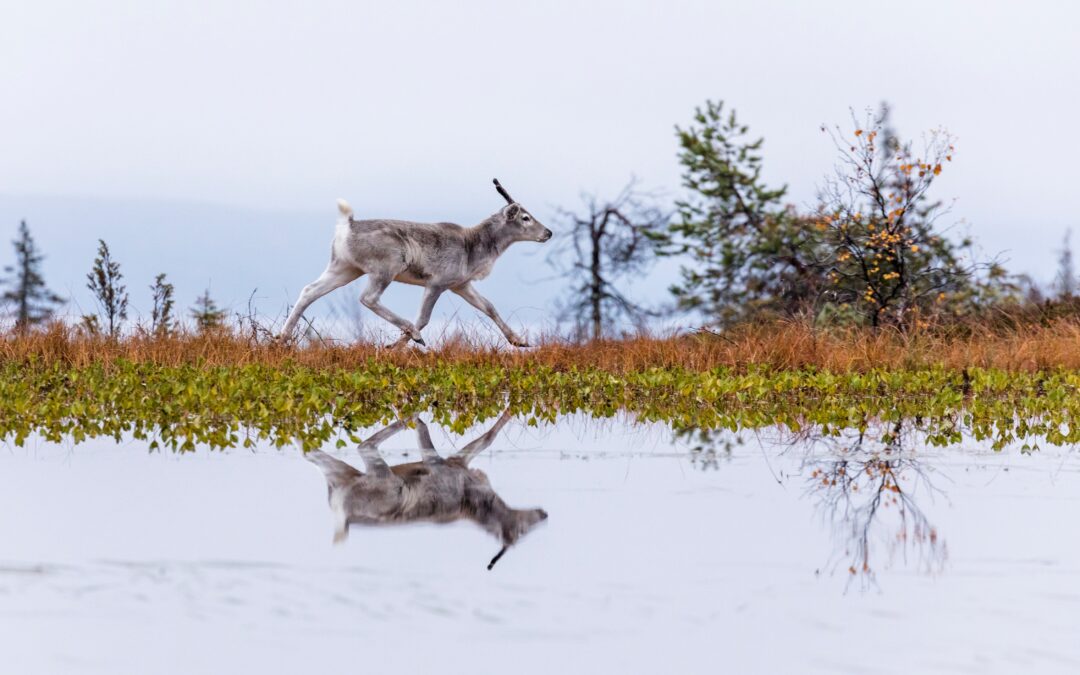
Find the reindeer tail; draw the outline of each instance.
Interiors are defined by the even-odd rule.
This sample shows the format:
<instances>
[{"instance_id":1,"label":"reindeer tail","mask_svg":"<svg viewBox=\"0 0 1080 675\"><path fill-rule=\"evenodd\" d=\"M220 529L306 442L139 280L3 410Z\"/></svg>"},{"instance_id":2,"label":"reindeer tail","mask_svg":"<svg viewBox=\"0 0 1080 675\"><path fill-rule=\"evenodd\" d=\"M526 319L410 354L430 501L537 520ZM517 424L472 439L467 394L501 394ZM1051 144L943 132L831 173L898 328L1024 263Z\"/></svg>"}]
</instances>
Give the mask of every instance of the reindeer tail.
<instances>
[{"instance_id":1,"label":"reindeer tail","mask_svg":"<svg viewBox=\"0 0 1080 675\"><path fill-rule=\"evenodd\" d=\"M342 217L350 218L353 214L353 210L351 206L343 199L339 198L337 201L338 208L340 213Z\"/></svg>"}]
</instances>

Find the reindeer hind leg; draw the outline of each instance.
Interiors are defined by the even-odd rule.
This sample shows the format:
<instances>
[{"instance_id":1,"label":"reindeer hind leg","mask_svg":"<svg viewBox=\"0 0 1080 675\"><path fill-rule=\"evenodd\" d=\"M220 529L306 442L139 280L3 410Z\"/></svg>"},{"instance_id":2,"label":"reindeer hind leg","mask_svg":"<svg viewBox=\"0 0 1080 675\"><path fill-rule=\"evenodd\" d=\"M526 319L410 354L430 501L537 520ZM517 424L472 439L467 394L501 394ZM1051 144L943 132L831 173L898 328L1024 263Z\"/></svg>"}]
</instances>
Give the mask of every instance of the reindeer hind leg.
<instances>
[{"instance_id":1,"label":"reindeer hind leg","mask_svg":"<svg viewBox=\"0 0 1080 675\"><path fill-rule=\"evenodd\" d=\"M334 290L351 282L360 276L360 271L336 259L332 258L323 273L314 281L305 286L301 292L286 322L281 335L286 338L291 336L294 329L304 312L312 303Z\"/></svg>"}]
</instances>

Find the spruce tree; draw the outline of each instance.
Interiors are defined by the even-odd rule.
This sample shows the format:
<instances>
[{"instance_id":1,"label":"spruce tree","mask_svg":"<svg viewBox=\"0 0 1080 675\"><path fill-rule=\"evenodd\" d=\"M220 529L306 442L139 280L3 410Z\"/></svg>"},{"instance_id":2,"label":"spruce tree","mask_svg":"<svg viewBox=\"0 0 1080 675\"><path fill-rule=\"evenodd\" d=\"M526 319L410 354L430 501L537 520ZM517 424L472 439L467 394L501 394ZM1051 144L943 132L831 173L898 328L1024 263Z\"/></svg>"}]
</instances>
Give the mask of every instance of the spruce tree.
<instances>
[{"instance_id":1,"label":"spruce tree","mask_svg":"<svg viewBox=\"0 0 1080 675\"><path fill-rule=\"evenodd\" d=\"M18 331L23 332L52 318L57 305L61 304L65 301L46 287L40 266L44 258L30 234L26 221L20 222L18 238L13 241L16 260L14 264L3 268L9 276L4 280L9 287L1 296L5 304L12 305Z\"/></svg>"},{"instance_id":2,"label":"spruce tree","mask_svg":"<svg viewBox=\"0 0 1080 675\"><path fill-rule=\"evenodd\" d=\"M226 310L220 309L211 297L208 288L196 301L195 305L190 311L191 316L196 322L196 327L199 333L207 333L221 328L227 313Z\"/></svg>"}]
</instances>

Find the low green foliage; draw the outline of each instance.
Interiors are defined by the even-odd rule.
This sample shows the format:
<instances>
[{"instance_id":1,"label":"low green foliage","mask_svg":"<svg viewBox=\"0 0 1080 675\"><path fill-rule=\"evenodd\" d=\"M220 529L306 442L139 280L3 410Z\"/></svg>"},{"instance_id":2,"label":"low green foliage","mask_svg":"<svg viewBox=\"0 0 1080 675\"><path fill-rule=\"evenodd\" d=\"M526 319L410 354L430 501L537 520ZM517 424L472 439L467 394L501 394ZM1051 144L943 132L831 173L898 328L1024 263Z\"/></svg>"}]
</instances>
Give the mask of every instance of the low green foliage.
<instances>
[{"instance_id":1,"label":"low green foliage","mask_svg":"<svg viewBox=\"0 0 1080 675\"><path fill-rule=\"evenodd\" d=\"M747 372L652 369L620 375L594 369L510 368L447 363L426 367L403 367L373 360L356 369L316 369L299 366L168 367L122 361L82 368L33 361L0 365L0 437L20 445L33 433L51 441L80 441L97 436L151 440L151 446L175 449L249 447L259 441L312 449L335 441L340 445L358 442L361 429L415 412L430 411L436 422L458 431L499 413L507 405L531 424L579 411L598 418L624 414L635 420L665 422L677 430L744 430L778 426L796 432L809 430L834 435L846 429L880 428L902 420L925 435L928 443L940 446L959 442L963 433L1002 445L1030 438L1056 444L1080 442L1080 427L1073 423L1080 415L1080 373L1066 370L1028 374L979 369L852 373L752 370Z\"/></svg>"}]
</instances>

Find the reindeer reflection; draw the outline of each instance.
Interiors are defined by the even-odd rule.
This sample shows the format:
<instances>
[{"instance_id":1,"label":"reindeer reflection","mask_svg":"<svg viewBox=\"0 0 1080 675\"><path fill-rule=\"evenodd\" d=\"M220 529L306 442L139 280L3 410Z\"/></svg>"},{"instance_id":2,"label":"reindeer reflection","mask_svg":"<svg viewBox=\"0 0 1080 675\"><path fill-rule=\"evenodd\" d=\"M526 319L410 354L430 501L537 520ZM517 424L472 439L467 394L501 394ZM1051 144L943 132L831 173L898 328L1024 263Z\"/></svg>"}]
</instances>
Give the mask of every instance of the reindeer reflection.
<instances>
[{"instance_id":1,"label":"reindeer reflection","mask_svg":"<svg viewBox=\"0 0 1080 675\"><path fill-rule=\"evenodd\" d=\"M435 451L427 427L417 416L391 424L364 441L359 448L365 468L363 472L318 450L309 452L307 457L322 469L328 484L329 501L335 520L335 544L346 539L350 524L379 525L418 522L448 523L460 520L473 521L501 540L502 547L488 565L489 571L509 548L548 515L543 509L512 509L498 496L481 470L468 468L469 462L490 445L511 416L508 409L487 432L445 460ZM378 445L405 428L409 422L415 423L422 461L388 466L379 454Z\"/></svg>"},{"instance_id":2,"label":"reindeer reflection","mask_svg":"<svg viewBox=\"0 0 1080 675\"><path fill-rule=\"evenodd\" d=\"M825 519L832 522L848 563L847 572L871 584L876 580L871 562L873 531L892 531L885 537L891 558L899 551L905 558L910 550L916 557L916 563L925 572L936 572L943 568L947 555L946 545L915 500L920 490L926 495L941 494L932 482L928 471L916 457L902 448L903 424L898 422L880 436L880 444L868 439L866 431L859 432L850 448L832 447L828 456L809 455L803 462L807 473L806 494L816 500L816 505ZM820 438L832 446L844 444L844 439Z\"/></svg>"}]
</instances>

